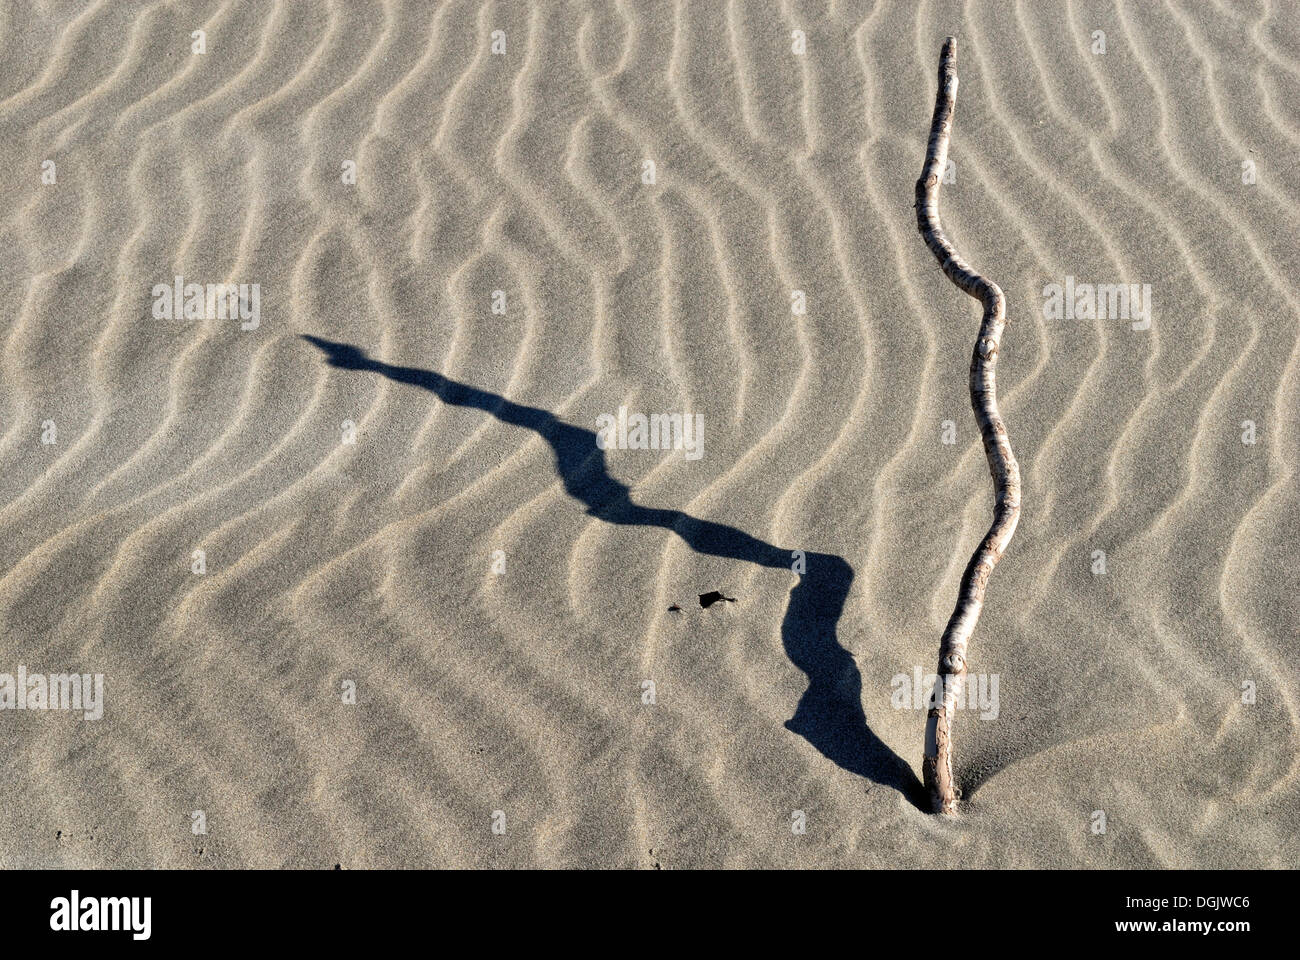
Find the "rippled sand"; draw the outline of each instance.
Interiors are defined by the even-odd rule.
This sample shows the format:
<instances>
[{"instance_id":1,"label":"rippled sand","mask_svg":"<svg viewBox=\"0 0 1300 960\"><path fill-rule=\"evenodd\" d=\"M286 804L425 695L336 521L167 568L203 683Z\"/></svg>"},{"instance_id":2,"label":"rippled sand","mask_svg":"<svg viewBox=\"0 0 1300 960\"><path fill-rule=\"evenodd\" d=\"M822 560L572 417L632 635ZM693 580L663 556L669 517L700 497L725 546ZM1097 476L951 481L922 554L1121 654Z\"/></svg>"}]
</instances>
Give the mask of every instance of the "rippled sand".
<instances>
[{"instance_id":1,"label":"rippled sand","mask_svg":"<svg viewBox=\"0 0 1300 960\"><path fill-rule=\"evenodd\" d=\"M45 3L0 8L0 525L0 671L104 674L104 716L0 710L0 864L7 866L1225 866L1295 867L1300 860L1296 643L1300 627L1297 320L1300 316L1300 19L1281 1L1147 4L625 3ZM997 719L957 718L957 758L968 801L960 822L940 822L915 806L924 712L891 706L895 676L931 671L961 571L990 518L991 486L965 388L979 307L945 280L917 234L912 203L930 121L939 46L957 36L961 85L941 214L956 248L1007 292L1010 321L1000 356L1001 407L1024 472L1024 510L972 643L970 672L1000 678ZM1044 318L1044 286L1066 281L1152 285L1152 323ZM702 414L703 452L596 449L598 416L628 412ZM258 284L259 321L155 318L154 286L185 282Z\"/></svg>"}]
</instances>

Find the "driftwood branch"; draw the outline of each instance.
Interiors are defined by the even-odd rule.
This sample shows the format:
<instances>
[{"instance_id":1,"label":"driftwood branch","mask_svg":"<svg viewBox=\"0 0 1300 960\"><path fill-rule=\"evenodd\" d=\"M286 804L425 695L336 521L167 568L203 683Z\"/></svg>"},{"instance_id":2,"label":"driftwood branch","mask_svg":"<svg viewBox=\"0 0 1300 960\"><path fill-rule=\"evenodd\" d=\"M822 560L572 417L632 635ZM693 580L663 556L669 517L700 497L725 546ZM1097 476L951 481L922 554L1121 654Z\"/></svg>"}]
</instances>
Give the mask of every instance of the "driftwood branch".
<instances>
[{"instance_id":1,"label":"driftwood branch","mask_svg":"<svg viewBox=\"0 0 1300 960\"><path fill-rule=\"evenodd\" d=\"M957 792L952 769L952 719L966 676L968 643L980 614L989 577L1015 531L1020 511L1020 473L996 402L995 379L996 361L1005 321L1005 296L999 287L971 269L944 236L938 217L938 200L941 180L947 164L948 145L957 88L955 39L949 36L943 44L938 75L938 89L925 162L916 187L917 228L946 275L960 289L983 304L983 315L970 366L970 393L995 488L994 520L962 575L956 607L941 638L936 699L928 713L922 774L936 813L956 814Z\"/></svg>"}]
</instances>

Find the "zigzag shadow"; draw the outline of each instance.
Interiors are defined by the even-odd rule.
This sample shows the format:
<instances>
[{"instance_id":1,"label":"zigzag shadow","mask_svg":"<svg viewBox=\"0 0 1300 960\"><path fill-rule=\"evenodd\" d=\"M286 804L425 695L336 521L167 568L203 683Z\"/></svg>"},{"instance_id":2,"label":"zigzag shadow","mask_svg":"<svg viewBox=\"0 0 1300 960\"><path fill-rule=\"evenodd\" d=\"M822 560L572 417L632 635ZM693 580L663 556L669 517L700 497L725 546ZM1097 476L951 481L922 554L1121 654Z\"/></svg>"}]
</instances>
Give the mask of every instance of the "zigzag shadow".
<instances>
[{"instance_id":1,"label":"zigzag shadow","mask_svg":"<svg viewBox=\"0 0 1300 960\"><path fill-rule=\"evenodd\" d=\"M837 642L836 629L855 573L842 557L808 551L805 572L792 590L781 630L786 655L807 677L809 685L786 728L801 736L841 768L900 791L922 810L927 802L922 785L910 767L868 728L861 703L861 676L851 655ZM505 423L530 429L544 438L555 452L556 468L567 493L586 506L588 514L610 524L667 528L677 534L696 552L790 571L793 554L732 527L697 518L676 509L647 508L631 501L629 488L607 473L604 451L597 446L595 432L565 423L545 410L512 402L499 395L457 382L433 371L387 364L370 358L357 347L304 334L303 338L325 352L328 364L339 369L374 372L398 382L428 390L446 403L481 409Z\"/></svg>"}]
</instances>

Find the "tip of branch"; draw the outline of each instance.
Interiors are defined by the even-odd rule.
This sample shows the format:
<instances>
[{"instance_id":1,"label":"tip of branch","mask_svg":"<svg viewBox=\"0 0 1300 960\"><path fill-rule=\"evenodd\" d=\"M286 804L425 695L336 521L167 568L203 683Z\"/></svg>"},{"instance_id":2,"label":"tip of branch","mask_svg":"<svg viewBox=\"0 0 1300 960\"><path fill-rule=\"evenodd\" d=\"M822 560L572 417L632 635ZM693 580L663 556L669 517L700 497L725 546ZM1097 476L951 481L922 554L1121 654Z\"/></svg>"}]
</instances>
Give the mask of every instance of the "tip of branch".
<instances>
[{"instance_id":1,"label":"tip of branch","mask_svg":"<svg viewBox=\"0 0 1300 960\"><path fill-rule=\"evenodd\" d=\"M941 84L950 84L952 88L945 91L946 96L955 96L956 66L956 42L954 37L947 37L943 44L939 61L939 75Z\"/></svg>"}]
</instances>

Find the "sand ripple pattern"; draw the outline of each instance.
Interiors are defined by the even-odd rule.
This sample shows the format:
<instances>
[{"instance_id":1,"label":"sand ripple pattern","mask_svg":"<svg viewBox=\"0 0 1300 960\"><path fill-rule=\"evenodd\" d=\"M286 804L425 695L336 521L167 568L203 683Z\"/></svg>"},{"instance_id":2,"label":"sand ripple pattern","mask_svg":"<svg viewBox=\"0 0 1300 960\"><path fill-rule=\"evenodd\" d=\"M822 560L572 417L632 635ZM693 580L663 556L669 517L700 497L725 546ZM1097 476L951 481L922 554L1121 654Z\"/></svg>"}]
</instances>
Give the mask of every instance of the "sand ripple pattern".
<instances>
[{"instance_id":1,"label":"sand ripple pattern","mask_svg":"<svg viewBox=\"0 0 1300 960\"><path fill-rule=\"evenodd\" d=\"M0 618L5 634L0 669L105 674L105 719L0 710L0 864L171 867L942 865L1017 865L1295 867L1300 859L1300 703L1297 699L1300 351L1300 21L1286 3L740 3L54 2L0 10ZM891 678L930 663L966 557L989 521L983 453L967 407L965 365L979 310L956 299L913 232L912 185L929 126L934 52L950 33L964 49L962 124L952 144L956 181L945 186L945 224L957 247L1004 283L1010 321L999 358L1002 404L1024 471L1024 515L972 648L971 674L1000 675L999 717L958 716L967 811L959 824L939 824L912 802L924 713L891 707ZM608 473L639 503L832 561L846 587L842 611L793 623L841 660L791 656L792 590L817 591L816 574L694 549L680 528L611 522L567 490L546 435L383 375L331 365L306 336L353 346L385 364L429 371L585 430L617 409L704 414L704 457L608 450ZM178 275L200 283L259 283L261 323L153 319L151 288ZM1065 280L1152 284L1153 323L1043 318L1043 286ZM818 681L859 703L876 752L860 763L823 748L795 712ZM738 599L703 610L695 596L716 588ZM906 777L880 774L893 755L914 767Z\"/></svg>"}]
</instances>

